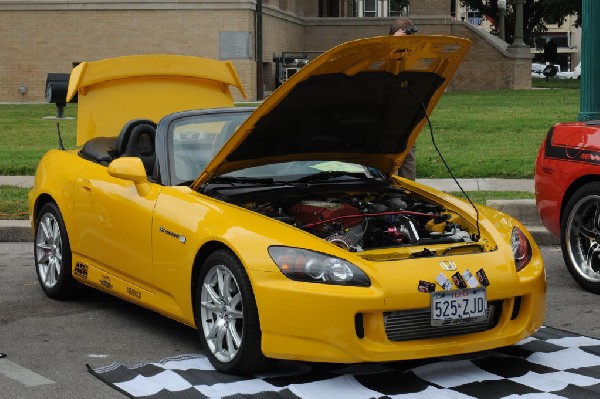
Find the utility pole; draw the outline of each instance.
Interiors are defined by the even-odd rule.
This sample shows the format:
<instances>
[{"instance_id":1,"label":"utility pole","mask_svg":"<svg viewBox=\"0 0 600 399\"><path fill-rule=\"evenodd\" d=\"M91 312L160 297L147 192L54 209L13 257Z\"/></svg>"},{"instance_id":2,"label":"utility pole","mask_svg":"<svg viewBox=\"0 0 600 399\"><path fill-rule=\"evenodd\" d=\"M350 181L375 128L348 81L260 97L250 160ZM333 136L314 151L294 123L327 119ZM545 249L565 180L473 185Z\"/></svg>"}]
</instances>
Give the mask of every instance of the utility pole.
<instances>
[{"instance_id":1,"label":"utility pole","mask_svg":"<svg viewBox=\"0 0 600 399\"><path fill-rule=\"evenodd\" d=\"M580 105L580 111L577 119L581 121L596 120L600 119L600 28L597 22L600 15L600 2L597 0L582 0L582 29L581 52Z\"/></svg>"}]
</instances>

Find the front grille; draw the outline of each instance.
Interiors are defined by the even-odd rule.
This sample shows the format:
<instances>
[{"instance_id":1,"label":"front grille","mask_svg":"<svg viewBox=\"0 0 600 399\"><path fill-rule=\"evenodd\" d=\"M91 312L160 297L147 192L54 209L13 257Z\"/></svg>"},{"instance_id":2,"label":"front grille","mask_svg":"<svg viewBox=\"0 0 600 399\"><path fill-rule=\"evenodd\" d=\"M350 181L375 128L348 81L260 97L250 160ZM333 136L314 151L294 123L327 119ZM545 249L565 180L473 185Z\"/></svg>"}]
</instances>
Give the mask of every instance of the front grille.
<instances>
[{"instance_id":1,"label":"front grille","mask_svg":"<svg viewBox=\"0 0 600 399\"><path fill-rule=\"evenodd\" d=\"M434 338L485 331L494 328L498 322L502 306L502 301L488 302L487 309L487 320L475 323L451 325L445 326L432 326L430 309L423 309L403 311L388 312L384 313L385 328L388 339L392 341L404 341Z\"/></svg>"}]
</instances>

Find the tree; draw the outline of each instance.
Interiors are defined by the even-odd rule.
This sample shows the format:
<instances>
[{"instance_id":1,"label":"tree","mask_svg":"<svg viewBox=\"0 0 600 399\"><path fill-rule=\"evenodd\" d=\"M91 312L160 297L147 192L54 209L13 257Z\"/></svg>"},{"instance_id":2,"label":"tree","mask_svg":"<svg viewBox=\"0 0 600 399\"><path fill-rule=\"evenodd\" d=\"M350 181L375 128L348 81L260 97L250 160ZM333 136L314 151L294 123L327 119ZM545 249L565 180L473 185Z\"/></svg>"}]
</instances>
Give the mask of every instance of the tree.
<instances>
[{"instance_id":1,"label":"tree","mask_svg":"<svg viewBox=\"0 0 600 399\"><path fill-rule=\"evenodd\" d=\"M544 48L544 41L541 35L547 30L546 24L557 24L560 26L564 24L567 16L572 15L577 15L575 26L581 26L581 18L582 0L525 0L523 8L524 13L523 17L524 23L524 40L526 44L533 45L538 48ZM497 0L460 0L463 6L478 10L490 20L495 27L499 17ZM514 1L508 0L507 9L505 13L505 40L509 43L513 42L515 18L514 13ZM491 33L498 33L496 26Z\"/></svg>"}]
</instances>

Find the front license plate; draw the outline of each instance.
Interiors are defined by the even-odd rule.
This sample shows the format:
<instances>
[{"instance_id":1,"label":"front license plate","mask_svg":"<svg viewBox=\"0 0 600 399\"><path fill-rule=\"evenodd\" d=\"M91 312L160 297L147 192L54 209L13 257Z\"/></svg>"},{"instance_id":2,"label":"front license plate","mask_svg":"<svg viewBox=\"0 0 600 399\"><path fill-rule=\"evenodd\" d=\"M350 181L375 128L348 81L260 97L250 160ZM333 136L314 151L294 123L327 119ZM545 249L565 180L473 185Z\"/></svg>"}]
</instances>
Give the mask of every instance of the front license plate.
<instances>
[{"instance_id":1,"label":"front license plate","mask_svg":"<svg viewBox=\"0 0 600 399\"><path fill-rule=\"evenodd\" d=\"M431 326L437 326L478 322L487 320L487 305L486 292L484 288L477 288L475 289L468 289L448 291L439 291L431 293Z\"/></svg>"}]
</instances>

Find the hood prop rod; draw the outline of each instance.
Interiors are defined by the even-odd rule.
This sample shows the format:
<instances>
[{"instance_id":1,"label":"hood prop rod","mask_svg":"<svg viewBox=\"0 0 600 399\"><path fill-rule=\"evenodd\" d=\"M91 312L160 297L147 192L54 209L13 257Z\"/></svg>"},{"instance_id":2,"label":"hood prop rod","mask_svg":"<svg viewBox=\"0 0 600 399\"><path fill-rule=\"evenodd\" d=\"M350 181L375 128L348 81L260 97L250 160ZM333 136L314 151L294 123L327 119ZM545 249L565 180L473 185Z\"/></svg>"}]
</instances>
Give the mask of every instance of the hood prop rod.
<instances>
[{"instance_id":1,"label":"hood prop rod","mask_svg":"<svg viewBox=\"0 0 600 399\"><path fill-rule=\"evenodd\" d=\"M417 100L420 104L423 111L429 127L430 135L432 143L440 158L450 175L453 180L457 185L462 193L471 205L475 211L476 215L476 224L477 234L472 236L473 241L478 242L481 236L479 222L479 211L478 209L464 190L453 173L451 169L447 163L438 147L434 137L432 125L425 106L424 102L420 99L411 91L409 87L406 87L410 95Z\"/></svg>"}]
</instances>

